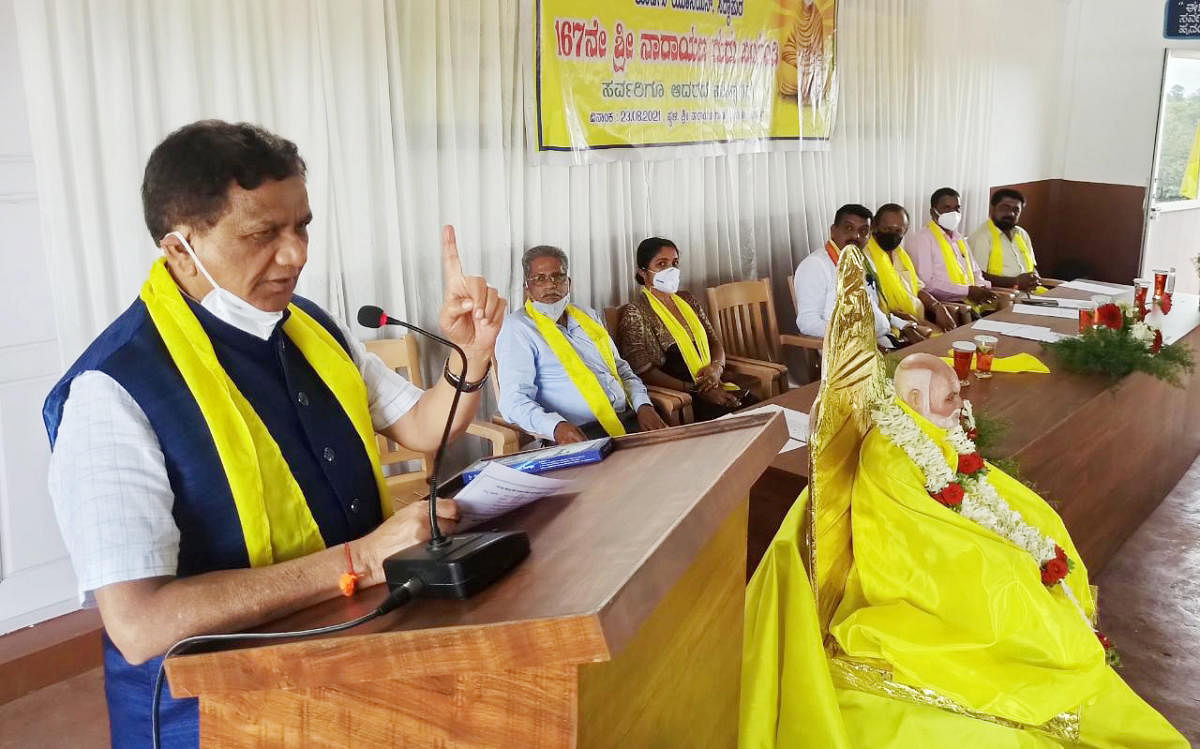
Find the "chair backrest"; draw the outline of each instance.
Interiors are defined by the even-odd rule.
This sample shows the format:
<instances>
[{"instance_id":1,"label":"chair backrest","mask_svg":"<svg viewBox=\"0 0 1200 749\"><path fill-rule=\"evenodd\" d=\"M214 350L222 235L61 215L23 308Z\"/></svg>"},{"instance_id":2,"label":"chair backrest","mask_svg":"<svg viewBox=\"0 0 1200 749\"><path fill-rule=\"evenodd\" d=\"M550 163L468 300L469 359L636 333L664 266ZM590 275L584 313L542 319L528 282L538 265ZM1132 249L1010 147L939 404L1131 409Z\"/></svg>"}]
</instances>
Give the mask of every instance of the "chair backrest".
<instances>
[{"instance_id":1,"label":"chair backrest","mask_svg":"<svg viewBox=\"0 0 1200 749\"><path fill-rule=\"evenodd\" d=\"M623 308L619 306L613 306L611 307L605 307L603 311L605 323L607 329L609 333L615 340L617 331L619 326L620 316L620 310Z\"/></svg>"},{"instance_id":2,"label":"chair backrest","mask_svg":"<svg viewBox=\"0 0 1200 749\"><path fill-rule=\"evenodd\" d=\"M365 344L368 351L380 357L385 365L403 375L416 386L425 389L425 383L420 367L419 347L414 335L407 335L401 338L372 340ZM405 448L381 435L377 435L381 465L386 466L409 461L421 461L421 468L417 473L428 474L430 462L426 454ZM405 477L412 477L413 473L405 473Z\"/></svg>"},{"instance_id":3,"label":"chair backrest","mask_svg":"<svg viewBox=\"0 0 1200 749\"><path fill-rule=\"evenodd\" d=\"M794 275L789 275L787 278L787 285L792 305L792 311L794 317L798 311L794 280Z\"/></svg>"},{"instance_id":4,"label":"chair backrest","mask_svg":"<svg viewBox=\"0 0 1200 749\"><path fill-rule=\"evenodd\" d=\"M779 330L775 314L769 278L749 281L734 282L707 289L709 313L716 332L727 354L775 362L781 361L779 346Z\"/></svg>"}]
</instances>

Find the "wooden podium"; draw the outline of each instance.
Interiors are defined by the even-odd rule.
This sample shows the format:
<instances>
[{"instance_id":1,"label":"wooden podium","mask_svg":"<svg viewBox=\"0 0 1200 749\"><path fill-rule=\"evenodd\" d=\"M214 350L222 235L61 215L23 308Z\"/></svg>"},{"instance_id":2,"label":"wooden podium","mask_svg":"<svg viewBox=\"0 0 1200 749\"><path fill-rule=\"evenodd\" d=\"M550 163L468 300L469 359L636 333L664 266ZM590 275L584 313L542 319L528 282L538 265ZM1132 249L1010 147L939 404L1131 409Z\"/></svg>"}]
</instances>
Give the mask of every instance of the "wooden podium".
<instances>
[{"instance_id":1,"label":"wooden podium","mask_svg":"<svg viewBox=\"0 0 1200 749\"><path fill-rule=\"evenodd\" d=\"M180 656L167 662L167 674L173 695L200 697L202 745L217 747L319 746L492 747L732 747L736 745L742 640L748 491L788 438L783 418L777 414L752 415L620 438L618 449L604 462L555 473L578 481L578 495L546 499L508 515L493 526L527 530L533 546L529 557L505 579L468 601L419 599L384 617L340 635ZM288 631L331 624L364 614L384 599L383 585L348 599L332 600L273 623L263 630Z\"/></svg>"}]
</instances>

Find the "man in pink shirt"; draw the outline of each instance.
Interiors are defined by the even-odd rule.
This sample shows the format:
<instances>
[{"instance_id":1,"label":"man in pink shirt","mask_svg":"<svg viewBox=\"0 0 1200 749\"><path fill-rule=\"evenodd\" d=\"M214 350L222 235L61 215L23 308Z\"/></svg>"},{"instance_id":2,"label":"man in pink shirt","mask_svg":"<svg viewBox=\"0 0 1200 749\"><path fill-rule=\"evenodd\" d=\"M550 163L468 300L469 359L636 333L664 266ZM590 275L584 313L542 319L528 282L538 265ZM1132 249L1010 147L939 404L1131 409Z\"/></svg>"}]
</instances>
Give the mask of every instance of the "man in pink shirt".
<instances>
[{"instance_id":1,"label":"man in pink shirt","mask_svg":"<svg viewBox=\"0 0 1200 749\"><path fill-rule=\"evenodd\" d=\"M1011 296L1003 290L994 289L975 264L965 236L957 232L961 219L961 204L958 192L947 186L935 191L931 197L930 220L905 244L925 288L936 298L943 301L964 301L976 309L982 308L991 310L1011 305Z\"/></svg>"}]
</instances>

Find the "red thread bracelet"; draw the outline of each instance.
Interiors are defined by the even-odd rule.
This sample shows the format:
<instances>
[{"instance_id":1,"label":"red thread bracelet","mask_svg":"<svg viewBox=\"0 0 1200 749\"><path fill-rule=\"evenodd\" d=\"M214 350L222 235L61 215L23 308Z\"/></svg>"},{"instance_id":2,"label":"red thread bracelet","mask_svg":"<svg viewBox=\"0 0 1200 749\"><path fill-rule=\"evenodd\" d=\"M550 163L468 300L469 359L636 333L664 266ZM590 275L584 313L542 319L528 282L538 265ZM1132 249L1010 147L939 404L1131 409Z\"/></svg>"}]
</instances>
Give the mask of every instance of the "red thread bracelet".
<instances>
[{"instance_id":1,"label":"red thread bracelet","mask_svg":"<svg viewBox=\"0 0 1200 749\"><path fill-rule=\"evenodd\" d=\"M347 597L354 595L360 577L354 569L354 568L348 541L344 546L347 561L348 571L343 573L339 578L338 587L342 594Z\"/></svg>"}]
</instances>

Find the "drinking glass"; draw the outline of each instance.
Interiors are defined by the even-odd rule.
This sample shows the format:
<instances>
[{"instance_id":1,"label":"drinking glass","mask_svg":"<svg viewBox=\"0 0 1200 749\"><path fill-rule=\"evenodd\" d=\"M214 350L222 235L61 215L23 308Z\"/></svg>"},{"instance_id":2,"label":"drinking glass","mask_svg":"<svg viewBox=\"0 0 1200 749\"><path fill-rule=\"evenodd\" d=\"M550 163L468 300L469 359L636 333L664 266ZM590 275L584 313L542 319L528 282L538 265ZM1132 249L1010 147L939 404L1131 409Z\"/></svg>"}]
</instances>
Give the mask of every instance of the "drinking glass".
<instances>
[{"instance_id":1,"label":"drinking glass","mask_svg":"<svg viewBox=\"0 0 1200 749\"><path fill-rule=\"evenodd\" d=\"M1081 334L1086 332L1096 325L1096 314L1097 306L1095 302L1088 302L1079 308L1079 331Z\"/></svg>"},{"instance_id":2,"label":"drinking glass","mask_svg":"<svg viewBox=\"0 0 1200 749\"><path fill-rule=\"evenodd\" d=\"M1163 269L1154 269L1154 285L1153 298L1156 300L1161 299L1166 290L1167 277L1170 271Z\"/></svg>"},{"instance_id":3,"label":"drinking glass","mask_svg":"<svg viewBox=\"0 0 1200 749\"><path fill-rule=\"evenodd\" d=\"M996 337L988 335L977 335L973 338L976 347L975 364L977 378L987 379L992 376L991 369L996 345L998 341Z\"/></svg>"},{"instance_id":4,"label":"drinking glass","mask_svg":"<svg viewBox=\"0 0 1200 749\"><path fill-rule=\"evenodd\" d=\"M969 376L973 357L976 350L976 345L971 341L957 341L952 344L954 368L960 382L960 386L964 387L969 385Z\"/></svg>"}]
</instances>

